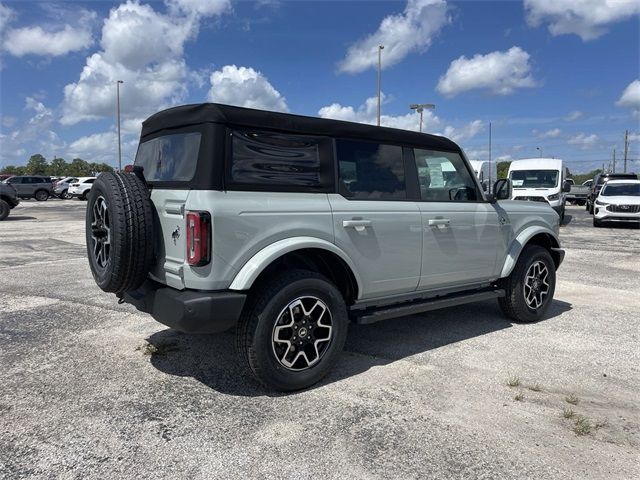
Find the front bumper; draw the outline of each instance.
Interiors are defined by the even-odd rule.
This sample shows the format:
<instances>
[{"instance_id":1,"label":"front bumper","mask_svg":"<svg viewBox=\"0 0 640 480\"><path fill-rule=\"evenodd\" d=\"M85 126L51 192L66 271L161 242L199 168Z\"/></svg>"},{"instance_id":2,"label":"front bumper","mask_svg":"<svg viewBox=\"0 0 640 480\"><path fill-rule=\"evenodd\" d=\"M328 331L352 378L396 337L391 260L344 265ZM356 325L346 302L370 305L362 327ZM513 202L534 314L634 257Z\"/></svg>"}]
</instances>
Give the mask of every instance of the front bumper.
<instances>
[{"instance_id":1,"label":"front bumper","mask_svg":"<svg viewBox=\"0 0 640 480\"><path fill-rule=\"evenodd\" d=\"M640 222L640 213L635 213L613 212L609 211L607 207L595 204L594 207L594 216L597 220L615 222Z\"/></svg>"},{"instance_id":2,"label":"front bumper","mask_svg":"<svg viewBox=\"0 0 640 480\"><path fill-rule=\"evenodd\" d=\"M246 298L246 294L228 291L216 291L212 292L192 290L178 290L147 279L138 290L124 293L121 298L124 302L132 304L138 310L149 314L157 321L167 326L186 333L215 333L227 330L236 324L242 311Z\"/></svg>"}]
</instances>

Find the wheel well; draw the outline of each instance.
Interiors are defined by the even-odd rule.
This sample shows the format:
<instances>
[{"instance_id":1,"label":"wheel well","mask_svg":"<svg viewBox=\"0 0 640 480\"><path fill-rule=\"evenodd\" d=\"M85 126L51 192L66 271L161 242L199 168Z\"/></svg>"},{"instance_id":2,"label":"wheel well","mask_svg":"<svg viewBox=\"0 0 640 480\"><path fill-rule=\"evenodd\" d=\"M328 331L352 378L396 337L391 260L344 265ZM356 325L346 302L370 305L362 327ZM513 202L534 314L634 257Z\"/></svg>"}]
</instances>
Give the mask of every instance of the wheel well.
<instances>
[{"instance_id":1,"label":"wheel well","mask_svg":"<svg viewBox=\"0 0 640 480\"><path fill-rule=\"evenodd\" d=\"M0 199L3 200L9 204L11 204L11 200L10 197L4 195L0 195Z\"/></svg>"},{"instance_id":2,"label":"wheel well","mask_svg":"<svg viewBox=\"0 0 640 480\"><path fill-rule=\"evenodd\" d=\"M354 275L347 263L337 255L329 251L318 248L307 248L293 251L285 254L272 262L269 266L265 268L255 280L254 285L258 284L283 271L290 269L299 269L313 271L318 273L328 278L338 289L342 294L347 305L353 304L358 294L358 286Z\"/></svg>"},{"instance_id":3,"label":"wheel well","mask_svg":"<svg viewBox=\"0 0 640 480\"><path fill-rule=\"evenodd\" d=\"M552 257L554 261L555 267L558 268L560 263L560 254L551 249L560 247L557 241L552 235L545 233L538 233L529 240L526 245L537 245L542 247L548 250Z\"/></svg>"}]
</instances>

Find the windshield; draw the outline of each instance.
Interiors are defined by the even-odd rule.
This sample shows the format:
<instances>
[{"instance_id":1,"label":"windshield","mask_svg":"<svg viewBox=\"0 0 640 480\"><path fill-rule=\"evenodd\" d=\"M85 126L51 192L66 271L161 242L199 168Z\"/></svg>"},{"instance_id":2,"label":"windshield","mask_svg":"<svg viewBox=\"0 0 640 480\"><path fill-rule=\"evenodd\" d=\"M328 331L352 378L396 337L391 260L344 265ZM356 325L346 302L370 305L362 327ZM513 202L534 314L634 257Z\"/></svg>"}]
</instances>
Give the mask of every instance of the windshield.
<instances>
[{"instance_id":1,"label":"windshield","mask_svg":"<svg viewBox=\"0 0 640 480\"><path fill-rule=\"evenodd\" d=\"M514 188L552 188L558 186L558 181L559 171L555 170L518 170L510 172L510 179Z\"/></svg>"},{"instance_id":2,"label":"windshield","mask_svg":"<svg viewBox=\"0 0 640 480\"><path fill-rule=\"evenodd\" d=\"M140 144L136 157L135 164L144 168L144 176L147 181L191 181L195 173L200 148L201 134L195 132L168 135L157 137Z\"/></svg>"},{"instance_id":3,"label":"windshield","mask_svg":"<svg viewBox=\"0 0 640 480\"><path fill-rule=\"evenodd\" d=\"M601 193L602 196L640 196L640 184L636 183L632 184L606 184Z\"/></svg>"}]
</instances>

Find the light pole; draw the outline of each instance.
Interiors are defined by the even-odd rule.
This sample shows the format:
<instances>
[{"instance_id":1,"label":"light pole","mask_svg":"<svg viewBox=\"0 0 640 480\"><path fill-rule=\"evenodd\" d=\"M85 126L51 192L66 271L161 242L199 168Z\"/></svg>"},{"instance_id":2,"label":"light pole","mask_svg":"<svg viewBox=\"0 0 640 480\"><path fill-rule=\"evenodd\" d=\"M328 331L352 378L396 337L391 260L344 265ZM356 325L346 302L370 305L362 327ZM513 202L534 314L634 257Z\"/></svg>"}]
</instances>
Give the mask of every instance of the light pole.
<instances>
[{"instance_id":1,"label":"light pole","mask_svg":"<svg viewBox=\"0 0 640 480\"><path fill-rule=\"evenodd\" d=\"M416 110L416 112L420 113L420 121L419 132L422 133L423 119L423 113L424 109L434 109L436 105L432 104L412 104L408 107L411 109Z\"/></svg>"},{"instance_id":2,"label":"light pole","mask_svg":"<svg viewBox=\"0 0 640 480\"><path fill-rule=\"evenodd\" d=\"M536 147L536 150L538 150L539 156L539 158L542 158L542 151L541 147Z\"/></svg>"},{"instance_id":3,"label":"light pole","mask_svg":"<svg viewBox=\"0 0 640 480\"><path fill-rule=\"evenodd\" d=\"M119 171L122 171L122 161L121 142L121 138L120 115L120 85L124 82L121 80L117 80L117 119L118 141L118 163Z\"/></svg>"},{"instance_id":4,"label":"light pole","mask_svg":"<svg viewBox=\"0 0 640 480\"><path fill-rule=\"evenodd\" d=\"M380 126L381 120L381 53L385 46L379 45L378 48L378 61L377 84L377 125Z\"/></svg>"}]
</instances>

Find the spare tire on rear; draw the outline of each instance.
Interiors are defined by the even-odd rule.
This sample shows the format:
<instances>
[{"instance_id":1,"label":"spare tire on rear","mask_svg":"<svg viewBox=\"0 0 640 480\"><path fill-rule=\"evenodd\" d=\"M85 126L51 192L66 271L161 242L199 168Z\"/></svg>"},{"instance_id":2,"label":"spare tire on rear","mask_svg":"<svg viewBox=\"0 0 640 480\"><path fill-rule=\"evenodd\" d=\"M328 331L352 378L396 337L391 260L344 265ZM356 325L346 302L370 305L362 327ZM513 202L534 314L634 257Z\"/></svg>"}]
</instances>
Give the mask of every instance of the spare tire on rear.
<instances>
[{"instance_id":1,"label":"spare tire on rear","mask_svg":"<svg viewBox=\"0 0 640 480\"><path fill-rule=\"evenodd\" d=\"M100 288L106 292L121 293L137 289L146 279L153 260L153 212L148 190L144 182L132 173L101 173L94 183L89 193L86 214L86 238L87 252L92 273L95 281Z\"/></svg>"}]
</instances>

